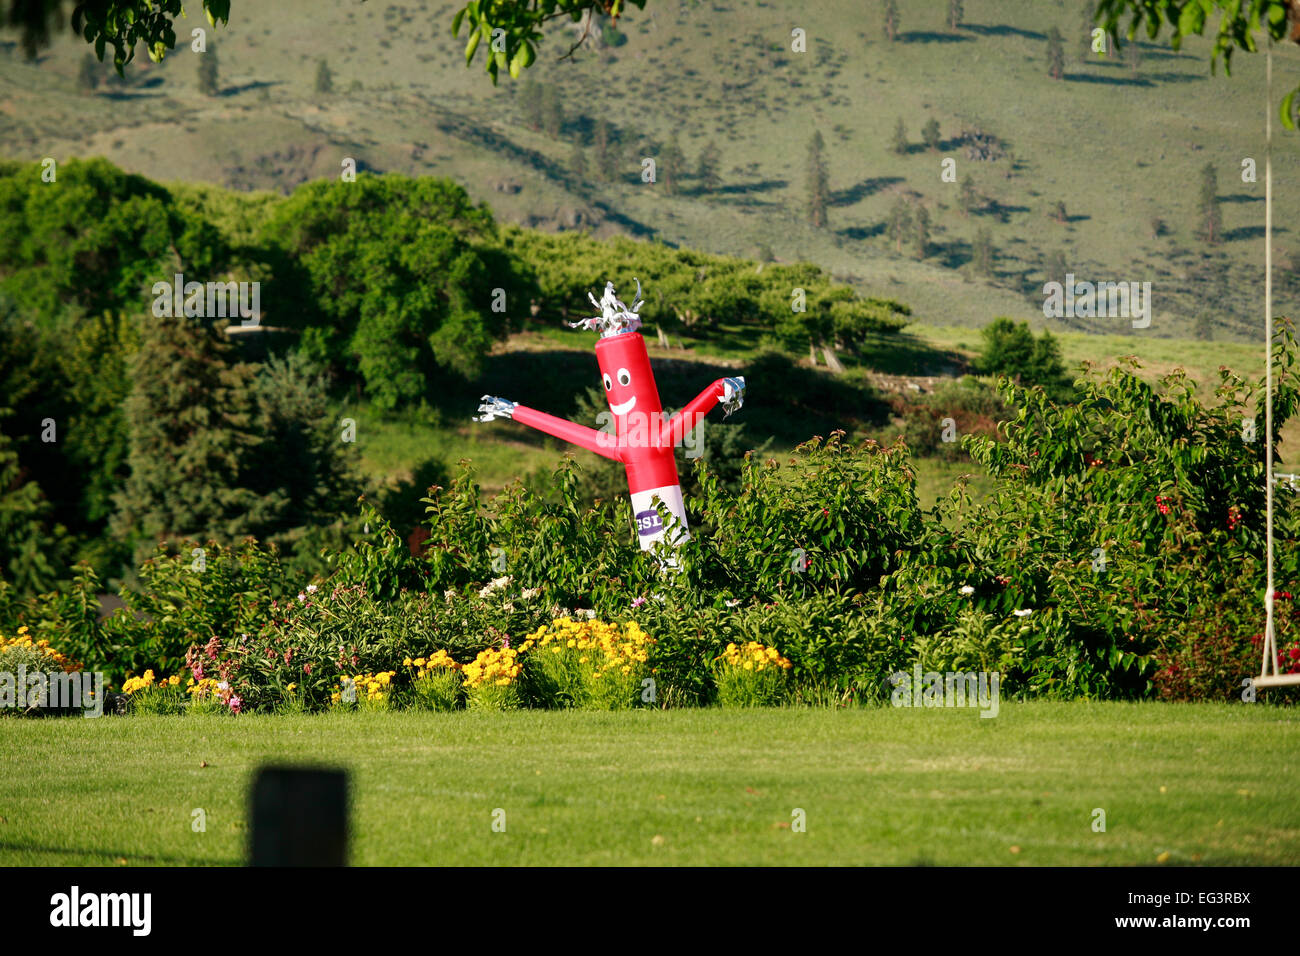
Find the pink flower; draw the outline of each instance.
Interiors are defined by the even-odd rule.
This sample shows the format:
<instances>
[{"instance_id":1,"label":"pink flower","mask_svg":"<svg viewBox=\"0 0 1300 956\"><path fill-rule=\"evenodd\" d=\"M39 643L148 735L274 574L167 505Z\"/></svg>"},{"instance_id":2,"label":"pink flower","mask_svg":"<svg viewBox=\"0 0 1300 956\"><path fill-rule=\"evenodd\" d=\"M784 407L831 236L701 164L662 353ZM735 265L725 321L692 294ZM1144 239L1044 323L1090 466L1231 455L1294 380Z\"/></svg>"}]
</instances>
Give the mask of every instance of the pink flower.
<instances>
[{"instance_id":1,"label":"pink flower","mask_svg":"<svg viewBox=\"0 0 1300 956\"><path fill-rule=\"evenodd\" d=\"M232 695L228 701L228 705L232 713L237 714L241 712L242 706L242 699L237 695Z\"/></svg>"},{"instance_id":2,"label":"pink flower","mask_svg":"<svg viewBox=\"0 0 1300 956\"><path fill-rule=\"evenodd\" d=\"M309 661L309 663L305 664L303 669L305 674L312 674L312 665Z\"/></svg>"},{"instance_id":3,"label":"pink flower","mask_svg":"<svg viewBox=\"0 0 1300 956\"><path fill-rule=\"evenodd\" d=\"M647 599L643 596L639 596L632 601L630 605L634 608L637 608L645 604Z\"/></svg>"}]
</instances>

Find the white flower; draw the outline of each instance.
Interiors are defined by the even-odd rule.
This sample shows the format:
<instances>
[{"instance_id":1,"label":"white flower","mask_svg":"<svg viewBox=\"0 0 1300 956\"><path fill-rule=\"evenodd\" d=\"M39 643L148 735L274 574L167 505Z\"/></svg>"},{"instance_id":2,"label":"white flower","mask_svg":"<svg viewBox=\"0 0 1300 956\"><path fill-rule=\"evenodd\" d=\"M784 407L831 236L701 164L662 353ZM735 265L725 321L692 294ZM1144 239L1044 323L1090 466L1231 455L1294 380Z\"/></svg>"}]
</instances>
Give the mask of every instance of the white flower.
<instances>
[{"instance_id":1,"label":"white flower","mask_svg":"<svg viewBox=\"0 0 1300 956\"><path fill-rule=\"evenodd\" d=\"M530 588L522 590L522 599L529 600L538 597L540 594L540 588Z\"/></svg>"},{"instance_id":2,"label":"white flower","mask_svg":"<svg viewBox=\"0 0 1300 956\"><path fill-rule=\"evenodd\" d=\"M305 596L304 594L300 592L297 596L297 600L300 602L304 602L305 600Z\"/></svg>"},{"instance_id":3,"label":"white flower","mask_svg":"<svg viewBox=\"0 0 1300 956\"><path fill-rule=\"evenodd\" d=\"M1013 612L1014 615L1018 617L1025 617L1030 615L1033 613L1032 609L1018 609Z\"/></svg>"},{"instance_id":4,"label":"white flower","mask_svg":"<svg viewBox=\"0 0 1300 956\"><path fill-rule=\"evenodd\" d=\"M223 691L228 690L230 685L226 681L222 681L217 684L217 690Z\"/></svg>"},{"instance_id":5,"label":"white flower","mask_svg":"<svg viewBox=\"0 0 1300 956\"><path fill-rule=\"evenodd\" d=\"M971 585L966 585L961 587L959 592L963 595L970 595L974 593L975 589Z\"/></svg>"},{"instance_id":6,"label":"white flower","mask_svg":"<svg viewBox=\"0 0 1300 956\"><path fill-rule=\"evenodd\" d=\"M510 576L504 576L492 580L478 592L480 597L487 597L493 592L507 585L510 580Z\"/></svg>"},{"instance_id":7,"label":"white flower","mask_svg":"<svg viewBox=\"0 0 1300 956\"><path fill-rule=\"evenodd\" d=\"M725 600L724 603L728 608L733 608L739 605L742 602L738 599L734 600Z\"/></svg>"},{"instance_id":8,"label":"white flower","mask_svg":"<svg viewBox=\"0 0 1300 956\"><path fill-rule=\"evenodd\" d=\"M317 585L311 584L306 587L306 593L313 593L318 590Z\"/></svg>"}]
</instances>

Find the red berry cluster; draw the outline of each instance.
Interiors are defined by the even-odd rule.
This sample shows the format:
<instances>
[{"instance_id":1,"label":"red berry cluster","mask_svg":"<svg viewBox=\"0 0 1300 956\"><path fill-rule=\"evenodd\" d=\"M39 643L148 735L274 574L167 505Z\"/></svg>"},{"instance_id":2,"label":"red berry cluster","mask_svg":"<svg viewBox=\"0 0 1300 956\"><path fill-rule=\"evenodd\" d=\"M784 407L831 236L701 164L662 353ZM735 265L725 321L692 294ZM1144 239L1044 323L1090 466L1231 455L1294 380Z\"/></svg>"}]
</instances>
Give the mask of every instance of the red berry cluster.
<instances>
[{"instance_id":1,"label":"red berry cluster","mask_svg":"<svg viewBox=\"0 0 1300 956\"><path fill-rule=\"evenodd\" d=\"M1156 498L1156 506L1159 512L1163 515L1168 515L1171 509L1167 502L1173 499L1158 495Z\"/></svg>"},{"instance_id":2,"label":"red berry cluster","mask_svg":"<svg viewBox=\"0 0 1300 956\"><path fill-rule=\"evenodd\" d=\"M1227 526L1230 531L1236 529L1241 522L1241 513L1237 506L1233 505L1228 509Z\"/></svg>"},{"instance_id":3,"label":"red berry cluster","mask_svg":"<svg viewBox=\"0 0 1300 956\"><path fill-rule=\"evenodd\" d=\"M1273 600L1291 600L1292 596L1290 592L1286 591L1273 591Z\"/></svg>"}]
</instances>

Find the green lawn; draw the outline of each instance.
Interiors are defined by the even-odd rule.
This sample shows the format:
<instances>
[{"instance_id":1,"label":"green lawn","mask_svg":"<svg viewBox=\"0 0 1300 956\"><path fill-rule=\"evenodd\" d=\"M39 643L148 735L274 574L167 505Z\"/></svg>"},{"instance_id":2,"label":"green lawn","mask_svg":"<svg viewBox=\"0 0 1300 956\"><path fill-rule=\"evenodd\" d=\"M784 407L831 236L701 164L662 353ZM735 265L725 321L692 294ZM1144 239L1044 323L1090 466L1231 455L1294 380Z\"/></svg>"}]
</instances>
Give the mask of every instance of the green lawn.
<instances>
[{"instance_id":1,"label":"green lawn","mask_svg":"<svg viewBox=\"0 0 1300 956\"><path fill-rule=\"evenodd\" d=\"M353 862L360 864L1075 864L1294 864L1300 861L1300 825L1295 794L1300 787L1300 726L1290 711L1268 706L1005 703L995 719L981 719L976 710L675 710L608 714L581 712L339 714L313 717L0 719L0 865L229 864L241 862L246 834L246 794L253 770L265 761L341 764L351 770L354 826ZM207 832L191 832L193 809L206 810ZM1106 811L1106 833L1092 831L1094 807ZM796 807L806 812L806 833L789 827ZM492 831L496 808L506 811L506 832Z\"/></svg>"}]
</instances>

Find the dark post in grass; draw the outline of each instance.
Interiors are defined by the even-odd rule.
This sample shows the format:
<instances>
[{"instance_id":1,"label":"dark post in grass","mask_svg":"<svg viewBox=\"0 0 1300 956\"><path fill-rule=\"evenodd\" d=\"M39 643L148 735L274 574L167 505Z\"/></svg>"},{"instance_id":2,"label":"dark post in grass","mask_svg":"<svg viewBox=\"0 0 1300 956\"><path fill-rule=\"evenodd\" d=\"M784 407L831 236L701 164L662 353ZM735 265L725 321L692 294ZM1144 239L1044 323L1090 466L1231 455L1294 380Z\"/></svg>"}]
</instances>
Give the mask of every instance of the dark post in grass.
<instances>
[{"instance_id":1,"label":"dark post in grass","mask_svg":"<svg viewBox=\"0 0 1300 956\"><path fill-rule=\"evenodd\" d=\"M347 865L348 835L347 810L348 795L347 774L343 770L316 768L264 767L257 772L250 796L250 866L301 866L322 867Z\"/></svg>"}]
</instances>

